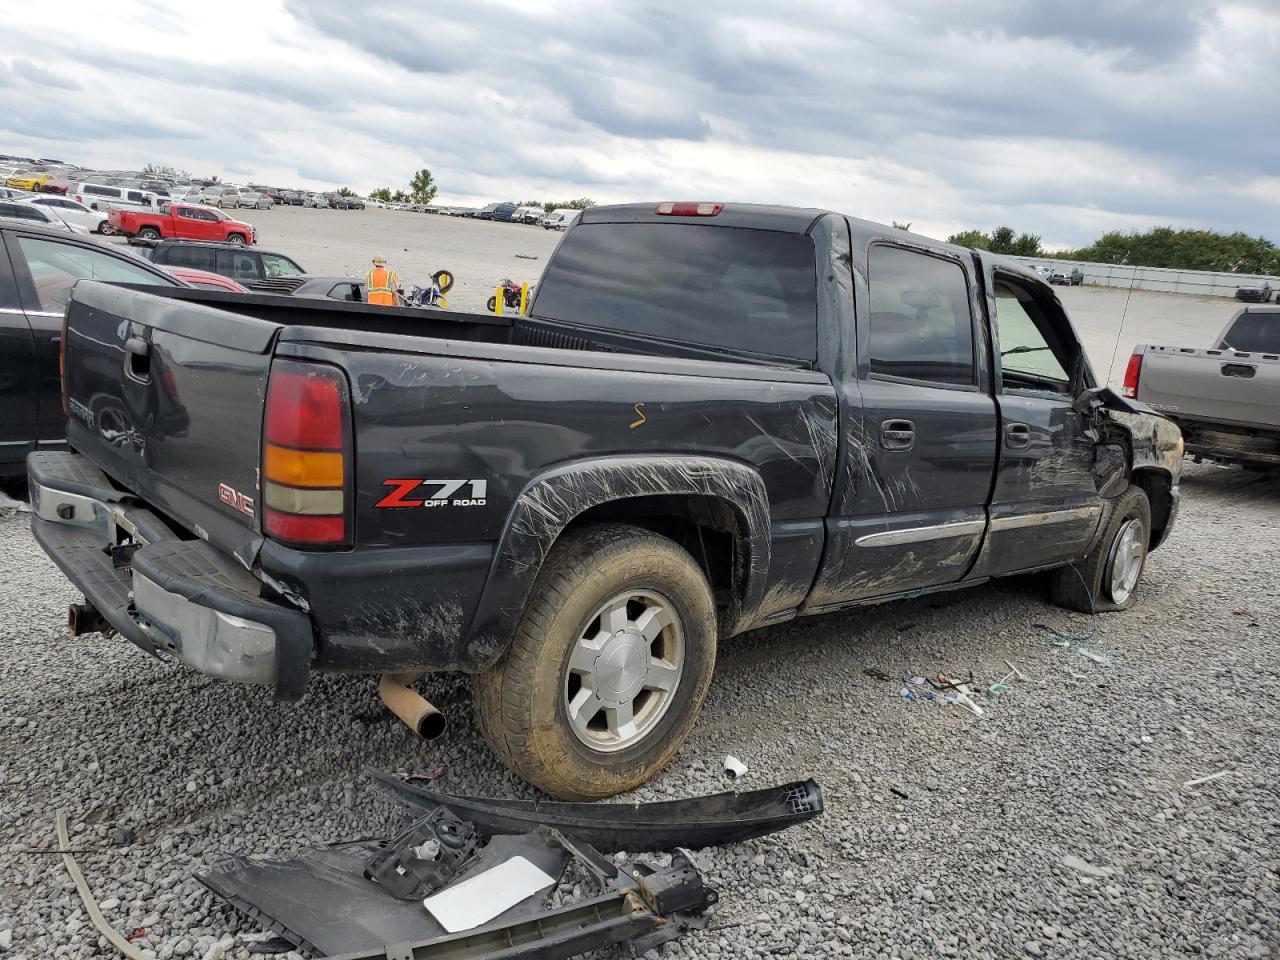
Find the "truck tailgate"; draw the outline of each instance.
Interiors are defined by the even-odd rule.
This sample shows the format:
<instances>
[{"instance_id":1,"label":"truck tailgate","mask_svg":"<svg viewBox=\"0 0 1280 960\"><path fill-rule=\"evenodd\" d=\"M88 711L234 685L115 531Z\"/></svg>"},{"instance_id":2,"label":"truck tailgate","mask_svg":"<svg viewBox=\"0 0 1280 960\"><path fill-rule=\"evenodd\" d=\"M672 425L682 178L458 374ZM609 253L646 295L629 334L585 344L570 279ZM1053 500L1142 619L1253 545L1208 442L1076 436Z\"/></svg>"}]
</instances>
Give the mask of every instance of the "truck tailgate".
<instances>
[{"instance_id":1,"label":"truck tailgate","mask_svg":"<svg viewBox=\"0 0 1280 960\"><path fill-rule=\"evenodd\" d=\"M1251 426L1280 427L1280 357L1255 353L1238 353L1234 351L1148 346L1143 357L1137 399L1157 409L1180 417Z\"/></svg>"},{"instance_id":2,"label":"truck tailgate","mask_svg":"<svg viewBox=\"0 0 1280 960\"><path fill-rule=\"evenodd\" d=\"M92 457L110 476L208 541L248 563L260 538L255 505L262 410L272 347L279 324L194 303L153 296L138 289L81 281L75 288L68 308L64 383L68 399L68 440L72 447Z\"/></svg>"}]
</instances>

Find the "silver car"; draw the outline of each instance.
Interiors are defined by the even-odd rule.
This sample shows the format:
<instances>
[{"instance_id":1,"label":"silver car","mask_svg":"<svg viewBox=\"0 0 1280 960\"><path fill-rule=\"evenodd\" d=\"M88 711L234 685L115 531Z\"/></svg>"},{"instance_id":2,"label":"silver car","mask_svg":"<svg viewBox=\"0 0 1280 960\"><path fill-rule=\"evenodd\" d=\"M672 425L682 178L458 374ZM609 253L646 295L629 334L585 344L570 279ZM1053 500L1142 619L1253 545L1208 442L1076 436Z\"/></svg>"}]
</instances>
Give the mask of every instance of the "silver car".
<instances>
[{"instance_id":1,"label":"silver car","mask_svg":"<svg viewBox=\"0 0 1280 960\"><path fill-rule=\"evenodd\" d=\"M273 201L266 195L247 188L240 188L239 193L239 206L251 209L271 209L273 205Z\"/></svg>"},{"instance_id":2,"label":"silver car","mask_svg":"<svg viewBox=\"0 0 1280 960\"><path fill-rule=\"evenodd\" d=\"M205 188L202 192L202 202L207 205L222 208L238 208L240 204L240 189L233 187L215 185Z\"/></svg>"}]
</instances>

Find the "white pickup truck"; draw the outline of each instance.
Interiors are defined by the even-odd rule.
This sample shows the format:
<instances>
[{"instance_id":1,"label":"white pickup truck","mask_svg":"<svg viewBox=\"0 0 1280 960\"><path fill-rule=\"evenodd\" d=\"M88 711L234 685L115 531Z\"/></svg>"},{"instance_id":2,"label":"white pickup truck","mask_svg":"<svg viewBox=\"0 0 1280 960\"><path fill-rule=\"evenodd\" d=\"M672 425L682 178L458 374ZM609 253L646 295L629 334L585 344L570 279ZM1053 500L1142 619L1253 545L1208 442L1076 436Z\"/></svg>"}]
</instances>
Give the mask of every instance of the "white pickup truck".
<instances>
[{"instance_id":1,"label":"white pickup truck","mask_svg":"<svg viewBox=\"0 0 1280 960\"><path fill-rule=\"evenodd\" d=\"M1177 347L1141 344L1135 347L1127 368L1122 390L1124 396L1138 400L1174 420L1183 432L1187 451L1197 462L1206 459L1258 469L1280 468L1280 306L1256 305L1239 310L1210 348Z\"/></svg>"}]
</instances>

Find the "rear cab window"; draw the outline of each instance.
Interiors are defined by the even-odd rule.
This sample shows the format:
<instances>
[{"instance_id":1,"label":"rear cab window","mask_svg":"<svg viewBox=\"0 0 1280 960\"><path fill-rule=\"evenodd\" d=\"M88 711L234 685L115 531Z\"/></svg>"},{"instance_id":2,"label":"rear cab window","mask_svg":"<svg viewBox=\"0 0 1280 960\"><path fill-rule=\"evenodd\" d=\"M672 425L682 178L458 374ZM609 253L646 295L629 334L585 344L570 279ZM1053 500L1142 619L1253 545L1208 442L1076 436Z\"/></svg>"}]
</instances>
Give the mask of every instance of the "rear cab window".
<instances>
[{"instance_id":1,"label":"rear cab window","mask_svg":"<svg viewBox=\"0 0 1280 960\"><path fill-rule=\"evenodd\" d=\"M795 233L683 223L581 223L568 232L539 283L532 316L573 325L807 362L817 357L817 305L815 245L810 237Z\"/></svg>"},{"instance_id":2,"label":"rear cab window","mask_svg":"<svg viewBox=\"0 0 1280 960\"><path fill-rule=\"evenodd\" d=\"M1219 349L1229 349L1239 352L1253 352L1271 354L1280 353L1280 311L1272 311L1266 312L1249 310L1239 315L1230 328L1219 345Z\"/></svg>"}]
</instances>

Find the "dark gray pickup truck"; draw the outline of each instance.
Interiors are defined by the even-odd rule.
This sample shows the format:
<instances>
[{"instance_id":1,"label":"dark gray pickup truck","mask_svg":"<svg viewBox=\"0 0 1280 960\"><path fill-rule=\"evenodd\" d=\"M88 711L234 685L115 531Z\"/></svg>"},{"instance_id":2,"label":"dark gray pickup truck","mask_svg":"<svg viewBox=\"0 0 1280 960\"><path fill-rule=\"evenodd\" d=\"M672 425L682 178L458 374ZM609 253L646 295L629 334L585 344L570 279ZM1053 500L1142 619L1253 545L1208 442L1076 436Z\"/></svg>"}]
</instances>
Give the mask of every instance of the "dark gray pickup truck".
<instances>
[{"instance_id":1,"label":"dark gray pickup truck","mask_svg":"<svg viewBox=\"0 0 1280 960\"><path fill-rule=\"evenodd\" d=\"M431 709L404 684L427 670L473 673L477 719L495 751L516 772L556 797L599 797L634 787L665 765L692 727L712 679L717 642L744 631L802 616L1050 569L1053 598L1080 611L1130 606L1148 552L1167 539L1177 514L1181 435L1167 419L1097 387L1079 342L1051 286L1011 262L827 211L747 205L667 204L592 208L564 235L539 284L528 317L495 317L80 282L66 319L64 388L71 453L35 453L28 462L36 537L87 599L71 613L73 631L114 630L145 650L172 655L213 676L272 685L279 699L300 698L312 670L382 674L386 702L425 732Z\"/></svg>"}]
</instances>

